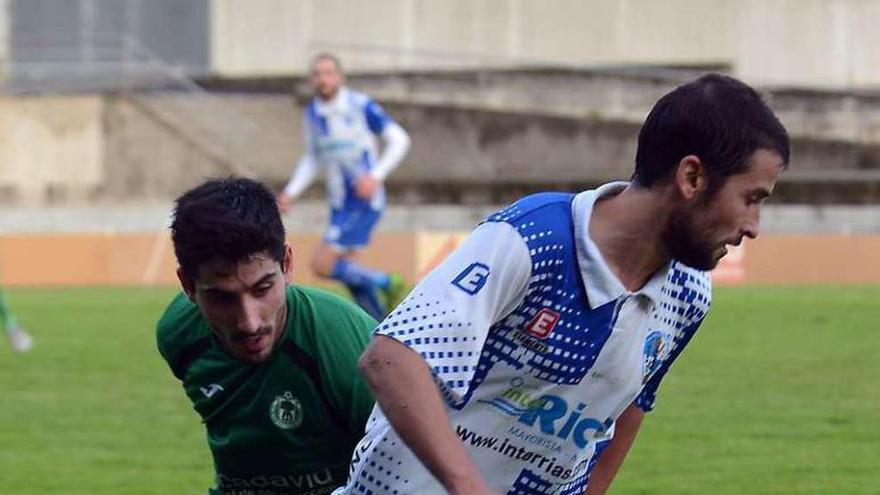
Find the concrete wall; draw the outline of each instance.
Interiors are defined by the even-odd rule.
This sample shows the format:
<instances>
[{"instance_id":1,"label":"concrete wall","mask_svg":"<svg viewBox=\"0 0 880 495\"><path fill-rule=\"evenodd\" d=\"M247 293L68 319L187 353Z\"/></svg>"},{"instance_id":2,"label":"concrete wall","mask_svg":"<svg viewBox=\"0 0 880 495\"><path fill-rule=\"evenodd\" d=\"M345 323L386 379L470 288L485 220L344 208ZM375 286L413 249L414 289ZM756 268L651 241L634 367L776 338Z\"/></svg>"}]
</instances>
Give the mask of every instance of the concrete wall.
<instances>
[{"instance_id":1,"label":"concrete wall","mask_svg":"<svg viewBox=\"0 0 880 495\"><path fill-rule=\"evenodd\" d=\"M236 174L257 177L279 188L287 180L302 149L301 104L289 94L252 95L226 93L200 98L160 95L0 99L0 123L4 131L0 146L0 200L16 204L77 201L87 199L120 200L147 200L171 197L210 176ZM611 179L625 179L631 174L639 125L637 120L547 115L408 103L386 103L386 108L413 135L413 149L388 182L393 200L417 204L433 202L498 205L532 191L550 189L579 189ZM880 177L880 143L794 137L792 169L784 175L777 196L789 202L876 202ZM309 194L321 195L320 185Z\"/></svg>"},{"instance_id":2,"label":"concrete wall","mask_svg":"<svg viewBox=\"0 0 880 495\"><path fill-rule=\"evenodd\" d=\"M620 69L604 70L552 69L548 68L481 71L436 71L354 75L349 78L350 85L384 101L478 109L509 111L590 119L615 119L641 123L658 99L677 86L696 77L698 71L666 71L649 74L639 71ZM770 88L764 86L761 90L792 136L825 140L840 140L867 143L880 141L880 95L868 92L843 92ZM297 92L305 98L311 90L308 84L302 82L297 85Z\"/></svg>"},{"instance_id":3,"label":"concrete wall","mask_svg":"<svg viewBox=\"0 0 880 495\"><path fill-rule=\"evenodd\" d=\"M170 198L210 176L235 174L279 181L291 171L297 154L302 148L302 133L298 111L291 96L272 95L268 96L231 94L220 97L195 98L190 96L146 95L131 97L110 96L106 98L106 130L103 141L106 154L106 168L104 197L109 199L154 198Z\"/></svg>"},{"instance_id":4,"label":"concrete wall","mask_svg":"<svg viewBox=\"0 0 880 495\"><path fill-rule=\"evenodd\" d=\"M212 15L212 49L214 70L223 75L299 73L305 70L309 55L320 49L338 52L352 70L424 67L450 67L544 63L588 64L605 63L715 63L730 60L734 44L728 19L733 17L735 5L728 0L655 2L650 0L557 0L551 3L529 0L443 0L382 0L370 2L352 2L345 0L255 0L247 2L232 0L214 0Z\"/></svg>"},{"instance_id":5,"label":"concrete wall","mask_svg":"<svg viewBox=\"0 0 880 495\"><path fill-rule=\"evenodd\" d=\"M185 65L191 73L203 73L206 68L220 75L302 74L312 53L327 50L339 53L352 71L410 68L447 68L540 65L592 66L603 65L718 65L731 67L733 73L753 83L816 88L878 87L880 78L880 33L874 28L880 21L880 3L866 0L620 0L442 0L269 0L129 1L97 0L59 3L52 0L3 0L0 4L0 36L6 24L14 36L0 37L0 54L10 51L9 38L34 38L40 46L60 36L74 39L52 46L53 51L70 49L67 62L79 60L79 52L91 53L100 47L81 43L80 38L109 31L133 35L168 62ZM32 53L20 56L31 61L45 58Z\"/></svg>"},{"instance_id":6,"label":"concrete wall","mask_svg":"<svg viewBox=\"0 0 880 495\"><path fill-rule=\"evenodd\" d=\"M95 96L69 97L0 98L0 194L7 199L27 203L42 202L55 199L66 200L95 197L104 183L104 139L102 115L102 98Z\"/></svg>"},{"instance_id":7,"label":"concrete wall","mask_svg":"<svg viewBox=\"0 0 880 495\"><path fill-rule=\"evenodd\" d=\"M215 0L212 4L212 56L214 69L222 75L303 73L310 54L320 50L336 51L352 70L555 64L574 66L617 64L678 65L728 65L735 74L753 83L803 87L876 87L880 82L880 34L874 27L880 20L880 3L861 0L667 0L557 0L548 3L536 0L443 0L379 0L371 2L352 2L345 0L253 0L248 2Z\"/></svg>"},{"instance_id":8,"label":"concrete wall","mask_svg":"<svg viewBox=\"0 0 880 495\"><path fill-rule=\"evenodd\" d=\"M877 87L880 83L880 32L876 28L880 18L880 3L874 1L854 0L747 0L740 2L734 63L736 73L746 79L767 84L820 88L849 87Z\"/></svg>"}]
</instances>

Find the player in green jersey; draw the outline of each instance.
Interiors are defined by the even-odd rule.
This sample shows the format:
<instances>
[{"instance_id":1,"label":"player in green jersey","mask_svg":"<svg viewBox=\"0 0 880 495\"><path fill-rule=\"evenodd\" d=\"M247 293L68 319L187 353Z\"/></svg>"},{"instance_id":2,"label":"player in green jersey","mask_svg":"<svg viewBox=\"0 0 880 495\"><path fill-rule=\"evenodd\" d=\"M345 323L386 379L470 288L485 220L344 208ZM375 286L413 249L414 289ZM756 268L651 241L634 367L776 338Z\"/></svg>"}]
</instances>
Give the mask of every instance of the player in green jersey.
<instances>
[{"instance_id":1,"label":"player in green jersey","mask_svg":"<svg viewBox=\"0 0 880 495\"><path fill-rule=\"evenodd\" d=\"M209 493L228 495L324 495L345 482L353 448L362 435L374 402L357 370L357 361L377 323L356 305L324 291L290 285L292 249L285 241L284 231L273 194L261 184L247 179L232 178L208 181L178 197L171 230L183 293L173 300L157 325L158 348L204 422L216 472L216 485Z\"/></svg>"}]
</instances>

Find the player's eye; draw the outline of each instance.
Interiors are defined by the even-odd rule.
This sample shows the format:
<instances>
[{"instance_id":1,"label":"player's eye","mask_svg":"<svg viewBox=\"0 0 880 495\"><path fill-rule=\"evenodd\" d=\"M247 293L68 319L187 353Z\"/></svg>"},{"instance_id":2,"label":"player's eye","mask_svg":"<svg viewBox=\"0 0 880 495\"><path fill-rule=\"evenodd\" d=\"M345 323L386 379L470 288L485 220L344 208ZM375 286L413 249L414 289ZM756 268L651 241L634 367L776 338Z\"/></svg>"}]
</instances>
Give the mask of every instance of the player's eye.
<instances>
[{"instance_id":1,"label":"player's eye","mask_svg":"<svg viewBox=\"0 0 880 495\"><path fill-rule=\"evenodd\" d=\"M746 204L750 206L762 203L766 196L759 194L749 194L746 198Z\"/></svg>"},{"instance_id":2,"label":"player's eye","mask_svg":"<svg viewBox=\"0 0 880 495\"><path fill-rule=\"evenodd\" d=\"M268 283L261 284L255 287L254 292L257 295L264 295L269 292L270 289L272 288L273 284L272 282L266 282Z\"/></svg>"}]
</instances>

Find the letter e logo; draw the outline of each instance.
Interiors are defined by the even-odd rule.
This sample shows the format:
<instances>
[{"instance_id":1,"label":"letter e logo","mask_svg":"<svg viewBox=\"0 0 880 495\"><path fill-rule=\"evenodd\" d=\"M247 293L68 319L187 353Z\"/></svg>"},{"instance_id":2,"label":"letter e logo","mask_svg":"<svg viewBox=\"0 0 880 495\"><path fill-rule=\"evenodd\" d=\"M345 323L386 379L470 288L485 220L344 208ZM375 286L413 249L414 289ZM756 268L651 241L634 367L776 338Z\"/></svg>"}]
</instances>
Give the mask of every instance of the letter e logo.
<instances>
[{"instance_id":1,"label":"letter e logo","mask_svg":"<svg viewBox=\"0 0 880 495\"><path fill-rule=\"evenodd\" d=\"M486 283L490 272L489 267L482 263L475 262L470 265L455 277L452 284L469 295L474 295L478 293Z\"/></svg>"},{"instance_id":2,"label":"letter e logo","mask_svg":"<svg viewBox=\"0 0 880 495\"><path fill-rule=\"evenodd\" d=\"M547 308L542 308L526 326L526 332L531 335L540 339L545 339L552 331L560 319L560 315L558 313Z\"/></svg>"}]
</instances>

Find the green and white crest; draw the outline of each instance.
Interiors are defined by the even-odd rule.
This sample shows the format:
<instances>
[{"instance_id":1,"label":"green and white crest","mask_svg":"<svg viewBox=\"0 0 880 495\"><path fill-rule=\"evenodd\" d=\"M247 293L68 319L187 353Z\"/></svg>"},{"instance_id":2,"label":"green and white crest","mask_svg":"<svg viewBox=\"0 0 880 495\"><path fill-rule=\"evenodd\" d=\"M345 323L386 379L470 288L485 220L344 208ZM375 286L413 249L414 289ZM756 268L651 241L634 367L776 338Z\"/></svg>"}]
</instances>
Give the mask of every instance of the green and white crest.
<instances>
[{"instance_id":1,"label":"green and white crest","mask_svg":"<svg viewBox=\"0 0 880 495\"><path fill-rule=\"evenodd\" d=\"M276 396L271 405L269 413L272 421L277 427L287 430L296 428L302 423L303 415L303 410L300 402L290 391L285 391L283 394Z\"/></svg>"}]
</instances>

